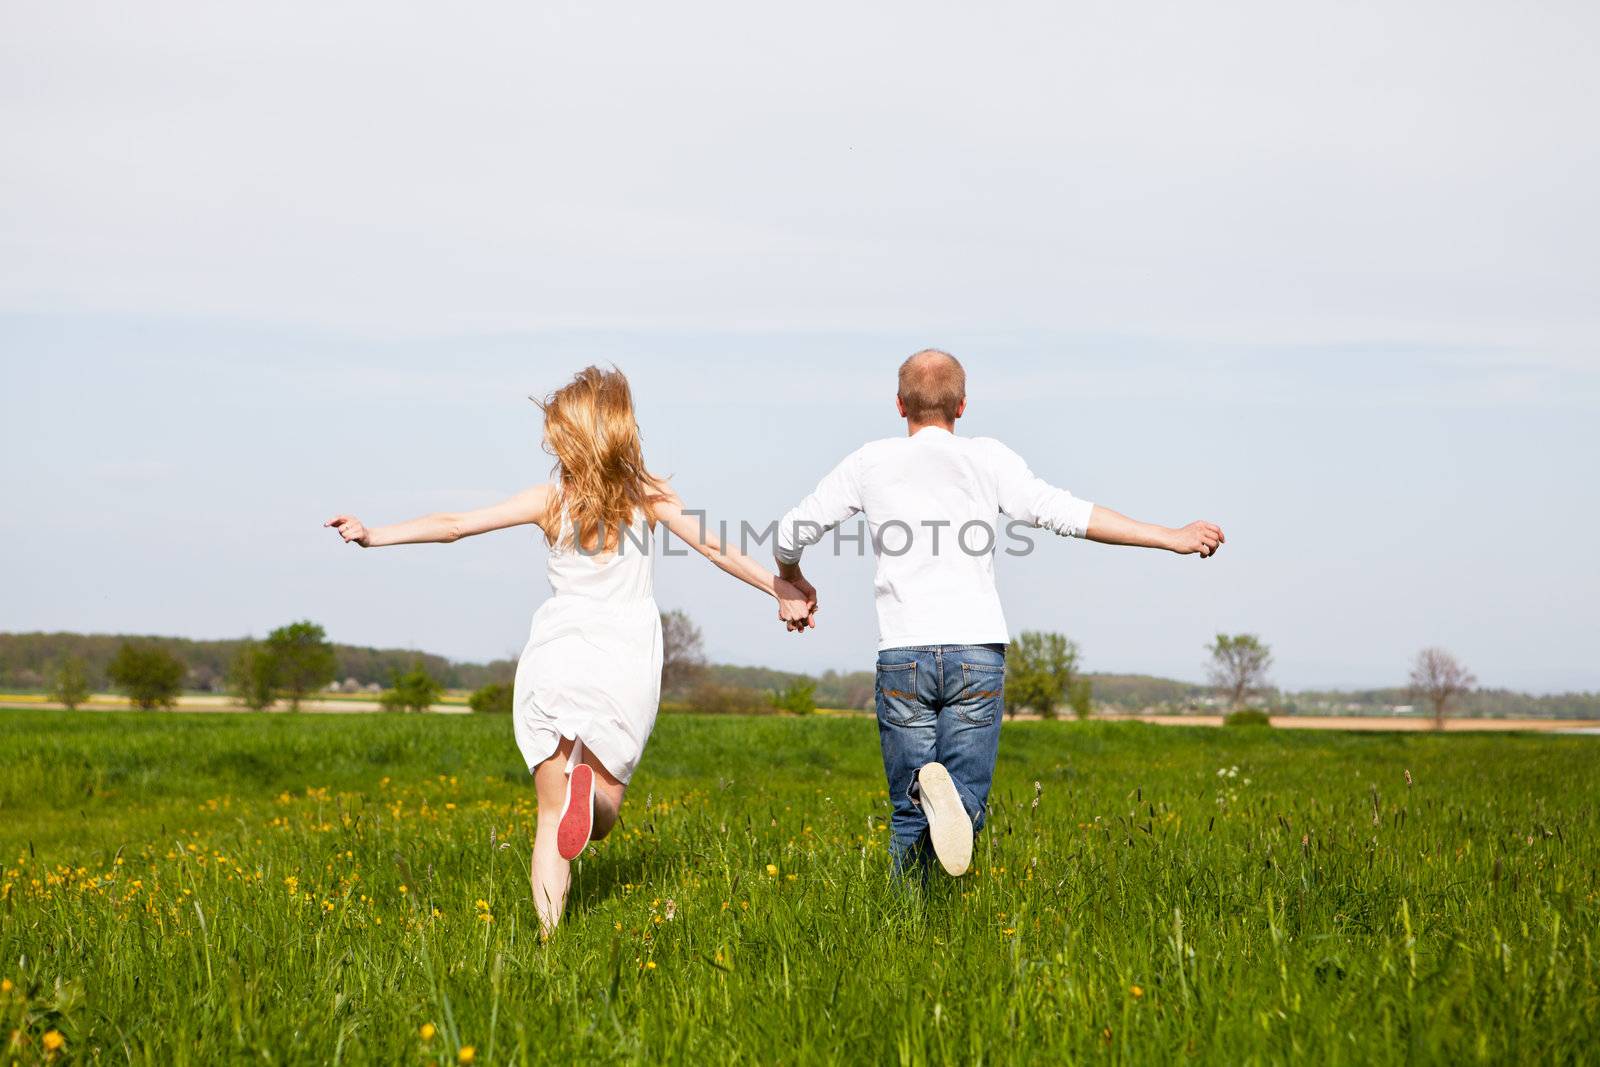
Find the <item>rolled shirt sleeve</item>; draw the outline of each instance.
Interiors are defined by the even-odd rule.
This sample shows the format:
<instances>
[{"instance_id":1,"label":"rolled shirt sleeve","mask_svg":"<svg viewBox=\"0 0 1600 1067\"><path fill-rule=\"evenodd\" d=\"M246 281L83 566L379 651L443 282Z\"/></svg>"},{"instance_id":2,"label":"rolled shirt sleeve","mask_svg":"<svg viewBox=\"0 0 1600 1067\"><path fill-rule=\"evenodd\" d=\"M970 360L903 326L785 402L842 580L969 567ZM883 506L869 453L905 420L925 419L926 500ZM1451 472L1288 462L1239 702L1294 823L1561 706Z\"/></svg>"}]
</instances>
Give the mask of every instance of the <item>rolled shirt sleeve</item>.
<instances>
[{"instance_id":1,"label":"rolled shirt sleeve","mask_svg":"<svg viewBox=\"0 0 1600 1067\"><path fill-rule=\"evenodd\" d=\"M820 540L823 534L851 516L862 511L860 479L860 450L847 457L822 479L814 491L784 515L780 521L775 542L774 556L780 564L790 565L798 563L804 549Z\"/></svg>"},{"instance_id":2,"label":"rolled shirt sleeve","mask_svg":"<svg viewBox=\"0 0 1600 1067\"><path fill-rule=\"evenodd\" d=\"M991 441L1001 511L1012 519L1065 536L1082 538L1086 536L1094 505L1046 482L1035 475L1019 455L998 441Z\"/></svg>"}]
</instances>

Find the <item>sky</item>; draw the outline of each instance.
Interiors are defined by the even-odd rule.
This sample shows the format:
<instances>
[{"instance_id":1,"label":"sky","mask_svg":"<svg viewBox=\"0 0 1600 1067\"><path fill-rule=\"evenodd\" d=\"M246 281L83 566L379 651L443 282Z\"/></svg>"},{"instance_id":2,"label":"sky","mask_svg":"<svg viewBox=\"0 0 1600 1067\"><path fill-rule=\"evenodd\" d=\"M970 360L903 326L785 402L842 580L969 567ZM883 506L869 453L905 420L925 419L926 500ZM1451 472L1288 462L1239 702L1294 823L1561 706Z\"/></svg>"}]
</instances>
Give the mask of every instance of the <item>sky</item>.
<instances>
[{"instance_id":1,"label":"sky","mask_svg":"<svg viewBox=\"0 0 1600 1067\"><path fill-rule=\"evenodd\" d=\"M1450 648L1489 686L1600 690L1595 470L1600 454L1600 130L1592 120L1600 10L1588 4L833 4L788 8L735 4L180 4L0 5L0 629L240 636L309 616L342 642L420 648L474 661L517 653L545 587L539 536L514 530L456 544L368 551L344 547L320 523L341 510L375 523L489 502L549 475L533 404L586 363L617 364L633 379L648 461L715 518L769 522L861 441L895 434L894 368L917 347L947 347L968 365L970 405L959 431L1002 437L1051 482L1142 519L1219 522L1229 543L1212 561L1056 540L998 566L1011 629L1059 629L1080 643L1085 668L1199 678L1215 632L1259 632L1277 654L1273 680L1286 687L1400 685L1418 648ZM784 635L761 598L693 558L658 562L658 600L697 619L712 659L807 670L869 668L875 642L867 559L807 557L824 604L816 633Z\"/></svg>"}]
</instances>

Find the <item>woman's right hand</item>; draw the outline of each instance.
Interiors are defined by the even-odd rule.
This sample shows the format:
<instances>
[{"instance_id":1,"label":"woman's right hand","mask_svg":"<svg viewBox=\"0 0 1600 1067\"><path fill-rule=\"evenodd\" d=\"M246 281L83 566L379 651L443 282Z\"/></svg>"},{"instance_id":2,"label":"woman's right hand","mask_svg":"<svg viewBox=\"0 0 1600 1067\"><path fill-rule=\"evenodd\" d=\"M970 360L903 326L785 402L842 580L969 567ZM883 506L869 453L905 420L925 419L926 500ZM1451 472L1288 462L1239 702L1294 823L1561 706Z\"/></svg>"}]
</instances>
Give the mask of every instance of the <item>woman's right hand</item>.
<instances>
[{"instance_id":1,"label":"woman's right hand","mask_svg":"<svg viewBox=\"0 0 1600 1067\"><path fill-rule=\"evenodd\" d=\"M362 547L370 547L370 533L360 520L353 516L339 515L325 523L325 527L334 529L346 543L355 543Z\"/></svg>"}]
</instances>

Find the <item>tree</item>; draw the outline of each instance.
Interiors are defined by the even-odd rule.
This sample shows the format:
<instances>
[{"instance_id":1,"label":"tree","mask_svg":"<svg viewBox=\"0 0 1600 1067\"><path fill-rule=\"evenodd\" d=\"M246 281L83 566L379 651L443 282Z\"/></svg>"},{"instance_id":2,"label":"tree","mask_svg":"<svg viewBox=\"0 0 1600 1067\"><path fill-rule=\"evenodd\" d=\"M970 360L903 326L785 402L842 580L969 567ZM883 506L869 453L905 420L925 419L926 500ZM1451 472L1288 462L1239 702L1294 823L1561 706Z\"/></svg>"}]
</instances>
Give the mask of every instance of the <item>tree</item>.
<instances>
[{"instance_id":1,"label":"tree","mask_svg":"<svg viewBox=\"0 0 1600 1067\"><path fill-rule=\"evenodd\" d=\"M1078 649L1074 643L1061 634L1025 630L1008 648L1004 688L1006 709L1011 715L1024 708L1036 711L1044 718L1055 718L1057 706L1067 700L1073 684L1078 662Z\"/></svg>"},{"instance_id":2,"label":"tree","mask_svg":"<svg viewBox=\"0 0 1600 1067\"><path fill-rule=\"evenodd\" d=\"M1425 700L1432 709L1435 728L1442 730L1451 704L1477 684L1475 676L1448 652L1442 649L1429 647L1418 653L1410 673L1410 691L1414 699Z\"/></svg>"},{"instance_id":3,"label":"tree","mask_svg":"<svg viewBox=\"0 0 1600 1067\"><path fill-rule=\"evenodd\" d=\"M61 658L54 667L50 683L50 696L70 711L86 702L90 694L90 688L87 667L82 657L69 654Z\"/></svg>"},{"instance_id":4,"label":"tree","mask_svg":"<svg viewBox=\"0 0 1600 1067\"><path fill-rule=\"evenodd\" d=\"M663 645L662 687L664 691L682 694L690 690L701 681L706 665L701 632L686 613L680 610L673 610L661 614Z\"/></svg>"},{"instance_id":5,"label":"tree","mask_svg":"<svg viewBox=\"0 0 1600 1067\"><path fill-rule=\"evenodd\" d=\"M266 709L274 703L277 680L277 660L270 646L253 641L247 641L242 644L232 660L227 677L229 691L246 707L258 711Z\"/></svg>"},{"instance_id":6,"label":"tree","mask_svg":"<svg viewBox=\"0 0 1600 1067\"><path fill-rule=\"evenodd\" d=\"M786 711L796 715L810 715L816 710L815 697L815 683L808 679L797 679L782 690L775 693L773 703L779 710Z\"/></svg>"},{"instance_id":7,"label":"tree","mask_svg":"<svg viewBox=\"0 0 1600 1067\"><path fill-rule=\"evenodd\" d=\"M1212 684L1229 701L1229 711L1242 707L1250 695L1265 688L1267 673L1272 663L1270 648L1257 635L1249 634L1227 635L1218 633L1215 642L1206 647L1212 656L1208 672Z\"/></svg>"},{"instance_id":8,"label":"tree","mask_svg":"<svg viewBox=\"0 0 1600 1067\"><path fill-rule=\"evenodd\" d=\"M437 701L441 691L439 684L419 661L414 662L410 670L395 675L391 689L382 694L379 701L387 710L425 712Z\"/></svg>"},{"instance_id":9,"label":"tree","mask_svg":"<svg viewBox=\"0 0 1600 1067\"><path fill-rule=\"evenodd\" d=\"M323 688L335 679L337 668L337 657L321 626L308 621L300 621L274 630L269 634L266 643L273 660L277 692L289 699L290 711L298 711L302 700L310 693Z\"/></svg>"},{"instance_id":10,"label":"tree","mask_svg":"<svg viewBox=\"0 0 1600 1067\"><path fill-rule=\"evenodd\" d=\"M173 654L157 646L137 645L124 641L108 667L108 676L113 685L123 690L134 705L146 710L174 705L181 689L186 670L185 664Z\"/></svg>"},{"instance_id":11,"label":"tree","mask_svg":"<svg viewBox=\"0 0 1600 1067\"><path fill-rule=\"evenodd\" d=\"M514 691L512 686L502 683L490 683L473 692L469 699L469 706L472 711L479 713L510 713L513 709L513 701Z\"/></svg>"}]
</instances>

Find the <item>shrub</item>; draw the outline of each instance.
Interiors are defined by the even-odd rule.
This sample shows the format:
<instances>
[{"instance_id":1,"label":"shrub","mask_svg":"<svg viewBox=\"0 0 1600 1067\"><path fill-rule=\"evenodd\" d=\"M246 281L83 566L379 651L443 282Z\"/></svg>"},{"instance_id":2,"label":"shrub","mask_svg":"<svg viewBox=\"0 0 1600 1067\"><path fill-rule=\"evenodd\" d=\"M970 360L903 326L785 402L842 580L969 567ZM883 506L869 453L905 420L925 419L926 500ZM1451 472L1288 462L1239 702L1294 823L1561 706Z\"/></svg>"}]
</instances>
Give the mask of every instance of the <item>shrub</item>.
<instances>
[{"instance_id":1,"label":"shrub","mask_svg":"<svg viewBox=\"0 0 1600 1067\"><path fill-rule=\"evenodd\" d=\"M86 664L79 656L66 655L56 665L50 678L50 696L69 710L74 710L89 698L90 686Z\"/></svg>"},{"instance_id":2,"label":"shrub","mask_svg":"<svg viewBox=\"0 0 1600 1067\"><path fill-rule=\"evenodd\" d=\"M1077 718L1081 720L1087 720L1091 718L1093 713L1092 698L1093 694L1093 684L1089 679L1081 676L1074 676L1068 686L1068 704Z\"/></svg>"},{"instance_id":3,"label":"shrub","mask_svg":"<svg viewBox=\"0 0 1600 1067\"><path fill-rule=\"evenodd\" d=\"M145 710L161 707L170 708L176 703L186 671L184 662L165 649L154 646L138 646L124 641L108 668L108 676L112 683L127 694L131 703Z\"/></svg>"},{"instance_id":4,"label":"shrub","mask_svg":"<svg viewBox=\"0 0 1600 1067\"><path fill-rule=\"evenodd\" d=\"M1267 712L1257 709L1241 709L1228 713L1222 721L1225 726L1272 726L1271 719Z\"/></svg>"},{"instance_id":5,"label":"shrub","mask_svg":"<svg viewBox=\"0 0 1600 1067\"><path fill-rule=\"evenodd\" d=\"M396 675L391 689L382 694L380 701L385 710L426 712L439 697L441 689L439 684L418 661L408 671Z\"/></svg>"},{"instance_id":6,"label":"shrub","mask_svg":"<svg viewBox=\"0 0 1600 1067\"><path fill-rule=\"evenodd\" d=\"M240 647L228 671L228 688L242 705L253 710L264 710L274 703L277 678L277 660L268 646L254 641L246 641Z\"/></svg>"},{"instance_id":7,"label":"shrub","mask_svg":"<svg viewBox=\"0 0 1600 1067\"><path fill-rule=\"evenodd\" d=\"M808 680L801 679L795 681L784 689L774 694L773 704L777 709L796 715L808 715L814 713L816 709L815 698L815 684Z\"/></svg>"},{"instance_id":8,"label":"shrub","mask_svg":"<svg viewBox=\"0 0 1600 1067\"><path fill-rule=\"evenodd\" d=\"M514 690L512 686L502 683L490 683L474 691L469 698L468 704L472 711L478 713L499 713L508 714L512 711Z\"/></svg>"}]
</instances>

